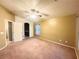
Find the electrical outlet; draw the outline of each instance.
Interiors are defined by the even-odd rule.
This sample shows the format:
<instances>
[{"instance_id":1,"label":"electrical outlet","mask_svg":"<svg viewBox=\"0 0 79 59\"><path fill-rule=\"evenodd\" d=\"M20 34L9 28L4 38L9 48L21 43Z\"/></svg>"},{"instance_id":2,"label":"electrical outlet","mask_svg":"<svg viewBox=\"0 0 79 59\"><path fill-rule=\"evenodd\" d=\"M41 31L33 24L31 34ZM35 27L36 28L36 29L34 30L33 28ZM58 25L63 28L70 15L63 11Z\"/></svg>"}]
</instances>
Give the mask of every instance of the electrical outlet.
<instances>
[{"instance_id":1,"label":"electrical outlet","mask_svg":"<svg viewBox=\"0 0 79 59\"><path fill-rule=\"evenodd\" d=\"M65 41L65 43L68 43L68 41Z\"/></svg>"}]
</instances>

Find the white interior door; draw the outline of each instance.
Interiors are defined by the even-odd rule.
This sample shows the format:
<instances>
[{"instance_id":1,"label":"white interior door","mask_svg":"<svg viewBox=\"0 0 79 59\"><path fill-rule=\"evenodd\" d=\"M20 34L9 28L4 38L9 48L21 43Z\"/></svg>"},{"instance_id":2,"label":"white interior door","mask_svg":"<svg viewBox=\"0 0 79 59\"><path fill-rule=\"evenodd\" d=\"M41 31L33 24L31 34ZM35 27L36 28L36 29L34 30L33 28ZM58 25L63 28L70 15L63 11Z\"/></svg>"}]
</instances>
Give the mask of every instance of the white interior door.
<instances>
[{"instance_id":1,"label":"white interior door","mask_svg":"<svg viewBox=\"0 0 79 59\"><path fill-rule=\"evenodd\" d=\"M13 27L13 37L15 42L18 41L22 41L23 37L23 27L22 29L23 25L21 22L14 22Z\"/></svg>"}]
</instances>

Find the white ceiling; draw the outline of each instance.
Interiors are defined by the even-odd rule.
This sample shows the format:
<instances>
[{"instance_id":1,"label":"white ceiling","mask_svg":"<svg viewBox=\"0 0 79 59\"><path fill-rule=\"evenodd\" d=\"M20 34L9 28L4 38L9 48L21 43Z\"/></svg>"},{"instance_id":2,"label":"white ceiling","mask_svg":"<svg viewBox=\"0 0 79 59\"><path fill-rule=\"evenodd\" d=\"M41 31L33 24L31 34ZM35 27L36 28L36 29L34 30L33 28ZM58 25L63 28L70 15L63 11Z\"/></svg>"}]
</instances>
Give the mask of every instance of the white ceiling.
<instances>
[{"instance_id":1,"label":"white ceiling","mask_svg":"<svg viewBox=\"0 0 79 59\"><path fill-rule=\"evenodd\" d=\"M0 4L2 5L9 10L14 13L18 15L19 13L19 16L25 16L25 13L23 12L19 12L21 11L25 11L25 10L29 11L31 9L36 9L43 13L49 14L51 17L56 16L62 16L69 15L73 14L78 13L79 7L78 9L79 4L78 6L79 2L78 0L56 0L58 1L50 0L0 0Z\"/></svg>"}]
</instances>

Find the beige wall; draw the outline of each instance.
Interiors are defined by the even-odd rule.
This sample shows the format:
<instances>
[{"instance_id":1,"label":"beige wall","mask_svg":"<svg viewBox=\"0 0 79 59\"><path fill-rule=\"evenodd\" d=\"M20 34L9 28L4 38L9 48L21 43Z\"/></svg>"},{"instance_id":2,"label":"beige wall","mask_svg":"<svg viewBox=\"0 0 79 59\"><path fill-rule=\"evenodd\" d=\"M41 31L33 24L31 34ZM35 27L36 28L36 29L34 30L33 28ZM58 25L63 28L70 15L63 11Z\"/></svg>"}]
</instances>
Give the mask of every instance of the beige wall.
<instances>
[{"instance_id":1,"label":"beige wall","mask_svg":"<svg viewBox=\"0 0 79 59\"><path fill-rule=\"evenodd\" d=\"M2 48L5 44L5 20L8 19L13 21L14 19L14 15L12 14L11 13L1 6L0 5L0 48ZM1 34L2 31L4 33Z\"/></svg>"},{"instance_id":2,"label":"beige wall","mask_svg":"<svg viewBox=\"0 0 79 59\"><path fill-rule=\"evenodd\" d=\"M50 20L45 21L41 23L41 37L46 38L48 40L54 41L60 43L65 44L71 46L73 46L74 48L76 39L75 30L75 21L76 21L74 16L65 16L63 17L57 17Z\"/></svg>"}]
</instances>

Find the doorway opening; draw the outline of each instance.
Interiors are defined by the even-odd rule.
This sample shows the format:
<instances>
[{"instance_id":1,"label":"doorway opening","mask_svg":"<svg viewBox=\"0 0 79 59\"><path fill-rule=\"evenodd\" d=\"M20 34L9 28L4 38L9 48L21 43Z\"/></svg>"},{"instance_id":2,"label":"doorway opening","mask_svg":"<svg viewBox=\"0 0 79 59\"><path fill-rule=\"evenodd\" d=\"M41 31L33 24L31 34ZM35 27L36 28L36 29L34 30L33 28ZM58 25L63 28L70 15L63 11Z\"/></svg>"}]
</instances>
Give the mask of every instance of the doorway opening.
<instances>
[{"instance_id":1,"label":"doorway opening","mask_svg":"<svg viewBox=\"0 0 79 59\"><path fill-rule=\"evenodd\" d=\"M40 36L41 30L40 24L35 24L35 36Z\"/></svg>"},{"instance_id":2,"label":"doorway opening","mask_svg":"<svg viewBox=\"0 0 79 59\"><path fill-rule=\"evenodd\" d=\"M8 22L8 31L9 37L9 41L13 41L12 29L12 22Z\"/></svg>"},{"instance_id":3,"label":"doorway opening","mask_svg":"<svg viewBox=\"0 0 79 59\"><path fill-rule=\"evenodd\" d=\"M24 35L25 37L29 37L29 23L24 23Z\"/></svg>"}]
</instances>

